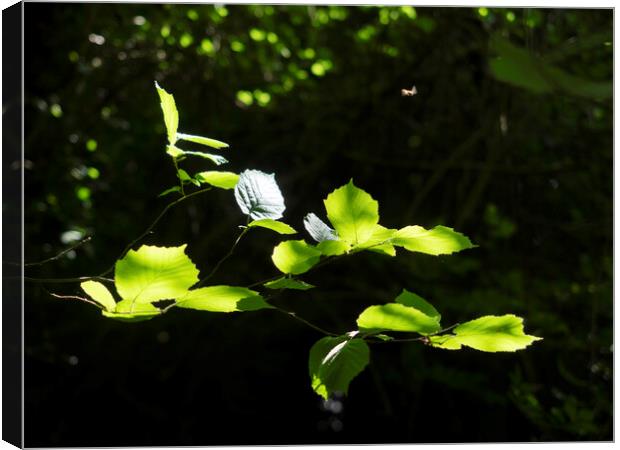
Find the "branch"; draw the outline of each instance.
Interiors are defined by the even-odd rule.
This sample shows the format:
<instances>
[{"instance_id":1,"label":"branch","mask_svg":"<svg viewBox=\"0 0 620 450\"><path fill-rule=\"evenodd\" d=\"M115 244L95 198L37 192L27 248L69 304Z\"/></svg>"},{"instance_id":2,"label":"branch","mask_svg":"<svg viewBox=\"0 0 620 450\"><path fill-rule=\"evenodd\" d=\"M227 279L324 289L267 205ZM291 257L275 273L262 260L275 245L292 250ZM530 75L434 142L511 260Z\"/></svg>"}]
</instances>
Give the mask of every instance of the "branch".
<instances>
[{"instance_id":1,"label":"branch","mask_svg":"<svg viewBox=\"0 0 620 450\"><path fill-rule=\"evenodd\" d=\"M142 234L128 244L122 252L118 259L122 259L135 243L136 243L142 239L151 232L151 231L167 212L169 209L185 200L186 200L192 197L211 190L213 188L209 187L192 193L184 196L167 205L157 217ZM114 264L105 271L99 275L104 276L110 273L114 270Z\"/></svg>"},{"instance_id":2,"label":"branch","mask_svg":"<svg viewBox=\"0 0 620 450\"><path fill-rule=\"evenodd\" d=\"M38 262L28 263L23 264L24 267L35 266L39 266L58 259L63 256L67 253L88 242L92 239L92 236L89 236L84 239L54 256ZM3 264L18 266L22 267L22 264L13 262L4 262L3 260Z\"/></svg>"},{"instance_id":3,"label":"branch","mask_svg":"<svg viewBox=\"0 0 620 450\"><path fill-rule=\"evenodd\" d=\"M231 247L226 255L221 259L220 259L212 270L206 277L199 281L196 287L200 287L215 274L223 262L233 255L235 249L242 238L246 234L249 229L247 226L241 232Z\"/></svg>"},{"instance_id":4,"label":"branch","mask_svg":"<svg viewBox=\"0 0 620 450\"><path fill-rule=\"evenodd\" d=\"M457 323L431 334L426 335L415 338L398 339L394 339L387 341L380 340L378 341L367 341L370 343L392 343L397 342L395 343L410 342L419 342L419 341L427 343L429 339L429 337L436 336L451 330L461 324ZM374 337L370 335L366 337Z\"/></svg>"},{"instance_id":5,"label":"branch","mask_svg":"<svg viewBox=\"0 0 620 450\"><path fill-rule=\"evenodd\" d=\"M24 282L41 283L66 283L79 282L91 280L95 280L104 282L115 283L112 279L100 276L81 276L83 277L65 278L43 278L23 277ZM11 277L8 279L19 279L22 277Z\"/></svg>"},{"instance_id":6,"label":"branch","mask_svg":"<svg viewBox=\"0 0 620 450\"><path fill-rule=\"evenodd\" d=\"M330 336L339 336L339 334L333 333L323 329L316 325L300 317L294 312L288 311L278 307L270 305L275 309L280 312L289 316L303 323L313 329L323 334Z\"/></svg>"},{"instance_id":7,"label":"branch","mask_svg":"<svg viewBox=\"0 0 620 450\"><path fill-rule=\"evenodd\" d=\"M79 300L93 305L99 308L99 309L103 309L100 305L95 302L88 299L76 296L67 296L55 294L48 291L48 294L52 296L53 297L60 299L70 299Z\"/></svg>"}]
</instances>

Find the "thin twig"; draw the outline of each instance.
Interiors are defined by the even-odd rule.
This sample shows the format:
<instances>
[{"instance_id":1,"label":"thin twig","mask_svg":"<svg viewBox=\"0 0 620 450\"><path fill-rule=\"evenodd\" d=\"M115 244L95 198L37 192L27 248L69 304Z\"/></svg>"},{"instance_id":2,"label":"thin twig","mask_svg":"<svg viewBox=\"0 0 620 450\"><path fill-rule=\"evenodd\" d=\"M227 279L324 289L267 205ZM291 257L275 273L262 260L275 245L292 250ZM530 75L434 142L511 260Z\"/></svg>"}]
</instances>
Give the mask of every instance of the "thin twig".
<instances>
[{"instance_id":1,"label":"thin twig","mask_svg":"<svg viewBox=\"0 0 620 450\"><path fill-rule=\"evenodd\" d=\"M316 325L299 316L294 312L288 311L278 307L271 305L274 309L280 312L289 316L301 322L319 332L326 335L331 336L339 336L339 334L333 333L323 329Z\"/></svg>"},{"instance_id":2,"label":"thin twig","mask_svg":"<svg viewBox=\"0 0 620 450\"><path fill-rule=\"evenodd\" d=\"M228 252L224 257L220 259L212 270L206 277L199 281L196 287L200 287L201 286L214 275L222 264L226 260L233 255L235 249L239 243L242 238L246 233L250 229L246 226L241 232L231 247Z\"/></svg>"},{"instance_id":3,"label":"thin twig","mask_svg":"<svg viewBox=\"0 0 620 450\"><path fill-rule=\"evenodd\" d=\"M429 337L436 336L451 330L459 325L461 325L458 323L455 324L433 333L415 338L397 339L393 339L386 341L381 340L377 341L368 341L374 343L391 343L395 342L399 343L404 342L410 342L427 341ZM367 337L373 337L372 335Z\"/></svg>"},{"instance_id":4,"label":"thin twig","mask_svg":"<svg viewBox=\"0 0 620 450\"><path fill-rule=\"evenodd\" d=\"M48 294L53 297L60 299L66 299L79 300L93 305L99 308L100 309L104 309L99 304L95 302L85 298L77 296L71 296L59 295L48 291Z\"/></svg>"},{"instance_id":5,"label":"thin twig","mask_svg":"<svg viewBox=\"0 0 620 450\"><path fill-rule=\"evenodd\" d=\"M54 256L38 262L26 263L23 264L24 267L37 266L42 265L55 260L59 259L67 253L88 242L92 239L92 236L89 236L72 246L64 250L58 254ZM4 262L3 260L3 264L18 266L22 267L22 264L13 262Z\"/></svg>"},{"instance_id":6,"label":"thin twig","mask_svg":"<svg viewBox=\"0 0 620 450\"><path fill-rule=\"evenodd\" d=\"M23 277L24 281L28 282L37 283L65 283L80 282L84 281L93 280L112 283L115 281L112 279L100 276L81 276L83 277L65 278L43 278ZM11 277L8 279L21 279L21 277Z\"/></svg>"},{"instance_id":7,"label":"thin twig","mask_svg":"<svg viewBox=\"0 0 620 450\"><path fill-rule=\"evenodd\" d=\"M209 187L192 193L184 196L168 204L157 217L142 234L128 244L124 249L118 259L122 259L131 248L136 243L142 239L148 234L150 233L157 223L161 220L168 210L179 203L192 197L211 190L211 187ZM110 273L114 270L114 264L106 270L99 276L104 276Z\"/></svg>"}]
</instances>

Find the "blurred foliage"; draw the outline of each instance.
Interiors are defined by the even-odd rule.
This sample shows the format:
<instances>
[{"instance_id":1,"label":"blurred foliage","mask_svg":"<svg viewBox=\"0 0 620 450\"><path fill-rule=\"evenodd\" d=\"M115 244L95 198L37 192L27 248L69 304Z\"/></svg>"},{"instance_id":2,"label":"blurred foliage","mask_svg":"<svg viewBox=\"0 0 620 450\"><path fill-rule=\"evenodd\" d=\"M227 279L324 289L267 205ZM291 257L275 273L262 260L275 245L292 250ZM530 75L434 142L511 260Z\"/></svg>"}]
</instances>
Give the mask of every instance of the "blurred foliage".
<instances>
[{"instance_id":1,"label":"blurred foliage","mask_svg":"<svg viewBox=\"0 0 620 450\"><path fill-rule=\"evenodd\" d=\"M26 173L25 259L36 262L56 254L88 234L94 239L55 262L30 269L31 276L56 278L101 273L167 204L156 195L176 182L163 150L166 138L153 79L174 93L186 129L229 142L230 170L237 172L248 167L276 173L287 203L286 222L300 229L304 212L320 210L324 195L351 178L382 203L382 224L454 225L481 247L450 258L406 255L338 263L306 280L327 288L316 294L311 290L284 299L289 307L330 329L352 330L354 317L368 305L393 298L404 287L434 302L447 320L509 312L525 317L528 330L546 339L528 351L506 356L448 352L413 344L374 350L370 367L349 388L367 394L317 404L312 391L291 374L307 373L305 353L317 335L268 312L234 316L175 314L160 321L129 326L106 323L86 306L51 299L45 290L75 295L77 285L27 285L26 299L26 445L182 445L311 443L612 440L612 106L608 91L612 74L612 10L229 5L63 4L26 3L25 169ZM226 191L185 204L159 225L145 243L188 244L201 268L213 265L226 252L242 217ZM274 275L268 252L277 239L267 232L242 244L246 258L230 260L221 283L245 283ZM97 424L109 421L108 411L115 411L117 422L133 424L101 432ZM400 96L415 84L417 95Z\"/></svg>"}]
</instances>

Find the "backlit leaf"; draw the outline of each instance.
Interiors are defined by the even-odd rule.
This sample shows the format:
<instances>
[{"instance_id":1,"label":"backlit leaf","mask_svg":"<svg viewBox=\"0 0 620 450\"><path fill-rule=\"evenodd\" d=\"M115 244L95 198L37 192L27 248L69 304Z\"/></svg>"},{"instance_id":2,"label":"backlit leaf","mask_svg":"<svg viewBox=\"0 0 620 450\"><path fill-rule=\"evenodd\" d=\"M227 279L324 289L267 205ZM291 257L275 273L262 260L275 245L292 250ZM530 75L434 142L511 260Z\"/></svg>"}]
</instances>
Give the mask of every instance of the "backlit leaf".
<instances>
[{"instance_id":1,"label":"backlit leaf","mask_svg":"<svg viewBox=\"0 0 620 450\"><path fill-rule=\"evenodd\" d=\"M318 243L316 247L324 256L337 256L346 253L351 249L350 245L342 241L328 240Z\"/></svg>"},{"instance_id":2,"label":"backlit leaf","mask_svg":"<svg viewBox=\"0 0 620 450\"><path fill-rule=\"evenodd\" d=\"M480 351L493 352L512 352L525 348L534 342L543 338L525 334L523 328L523 319L511 314L500 316L486 316L461 324L452 330L452 334L436 336L431 337L431 346L447 349L459 349L464 345Z\"/></svg>"},{"instance_id":3,"label":"backlit leaf","mask_svg":"<svg viewBox=\"0 0 620 450\"><path fill-rule=\"evenodd\" d=\"M416 294L404 289L394 301L401 304L415 308L430 317L438 320L436 321L440 321L441 316L437 310L429 303L421 297Z\"/></svg>"},{"instance_id":4,"label":"backlit leaf","mask_svg":"<svg viewBox=\"0 0 620 450\"><path fill-rule=\"evenodd\" d=\"M176 137L177 133L179 118L175 102L174 97L159 86L158 82L154 82L159 95L161 104L161 108L163 112L165 125L166 125L168 140L170 144L174 144L177 139Z\"/></svg>"},{"instance_id":5,"label":"backlit leaf","mask_svg":"<svg viewBox=\"0 0 620 450\"><path fill-rule=\"evenodd\" d=\"M401 246L410 251L420 252L432 255L437 255L448 254L475 247L468 238L464 235L455 231L451 228L439 225L430 230L427 230L420 226L408 226L397 231L391 241L392 245Z\"/></svg>"},{"instance_id":6,"label":"backlit leaf","mask_svg":"<svg viewBox=\"0 0 620 450\"><path fill-rule=\"evenodd\" d=\"M303 281L286 277L281 277L276 280L268 282L264 284L265 287L271 289L282 289L303 290L307 290L316 287Z\"/></svg>"},{"instance_id":7,"label":"backlit leaf","mask_svg":"<svg viewBox=\"0 0 620 450\"><path fill-rule=\"evenodd\" d=\"M177 133L177 139L196 143L218 149L230 147L227 143L206 137L200 136L181 133Z\"/></svg>"},{"instance_id":8,"label":"backlit leaf","mask_svg":"<svg viewBox=\"0 0 620 450\"><path fill-rule=\"evenodd\" d=\"M274 231L280 234L294 234L298 232L294 229L288 224L271 219L259 219L261 220L256 220L249 223L247 227L260 227L269 229Z\"/></svg>"},{"instance_id":9,"label":"backlit leaf","mask_svg":"<svg viewBox=\"0 0 620 450\"><path fill-rule=\"evenodd\" d=\"M439 322L437 318L430 317L419 310L415 308L396 303L372 306L368 308L358 317L357 322L360 329L369 330L387 330L409 332L417 332L421 334L430 334L440 330Z\"/></svg>"},{"instance_id":10,"label":"backlit leaf","mask_svg":"<svg viewBox=\"0 0 620 450\"><path fill-rule=\"evenodd\" d=\"M191 286L198 282L198 271L184 251L186 244L179 247L160 247L143 245L137 251L131 250L115 264L115 282L118 293L125 300L129 300L139 304L152 302L165 299L175 299L184 295Z\"/></svg>"},{"instance_id":11,"label":"backlit leaf","mask_svg":"<svg viewBox=\"0 0 620 450\"><path fill-rule=\"evenodd\" d=\"M174 186L168 189L167 189L158 195L158 197L162 197L171 193L178 192L180 192L180 187L178 186Z\"/></svg>"},{"instance_id":12,"label":"backlit leaf","mask_svg":"<svg viewBox=\"0 0 620 450\"><path fill-rule=\"evenodd\" d=\"M228 163L228 160L224 157L220 155L212 154L203 152L195 151L191 151L183 150L183 155L187 155L199 157L204 159L208 159L215 163L217 166Z\"/></svg>"},{"instance_id":13,"label":"backlit leaf","mask_svg":"<svg viewBox=\"0 0 620 450\"><path fill-rule=\"evenodd\" d=\"M325 399L335 392L340 392L347 394L349 385L353 378L363 370L369 362L369 347L362 339L350 339L342 335L341 337L325 337L316 342L310 350L309 359L309 372L311 380L311 385L314 391Z\"/></svg>"},{"instance_id":14,"label":"backlit leaf","mask_svg":"<svg viewBox=\"0 0 620 450\"><path fill-rule=\"evenodd\" d=\"M277 268L282 272L286 274L300 274L305 272L319 262L321 252L315 248L309 245L303 240L289 240L281 243L275 247L272 255L272 259Z\"/></svg>"},{"instance_id":15,"label":"backlit leaf","mask_svg":"<svg viewBox=\"0 0 620 450\"><path fill-rule=\"evenodd\" d=\"M107 287L101 283L93 280L88 280L80 284L81 288L94 300L101 305L108 311L113 311L116 307L116 302Z\"/></svg>"},{"instance_id":16,"label":"backlit leaf","mask_svg":"<svg viewBox=\"0 0 620 450\"><path fill-rule=\"evenodd\" d=\"M251 311L261 309L272 308L257 292L243 287L227 286L222 285L220 286L212 286L200 288L187 292L187 294L177 300L176 306L183 308L194 309L215 312Z\"/></svg>"},{"instance_id":17,"label":"backlit leaf","mask_svg":"<svg viewBox=\"0 0 620 450\"><path fill-rule=\"evenodd\" d=\"M353 245L361 244L370 239L379 220L378 207L378 202L373 199L369 194L355 186L351 180L348 184L337 189L330 194L324 201L328 218L338 234L340 240L344 241Z\"/></svg>"},{"instance_id":18,"label":"backlit leaf","mask_svg":"<svg viewBox=\"0 0 620 450\"><path fill-rule=\"evenodd\" d=\"M233 189L237 183L239 178L238 174L232 172L214 171L204 171L196 174L194 178L202 183L206 183L219 188L226 189Z\"/></svg>"},{"instance_id":19,"label":"backlit leaf","mask_svg":"<svg viewBox=\"0 0 620 450\"><path fill-rule=\"evenodd\" d=\"M243 213L248 215L253 219L280 219L285 209L284 199L276 182L274 174L269 174L256 170L246 170L240 174L239 179L234 191L236 200Z\"/></svg>"},{"instance_id":20,"label":"backlit leaf","mask_svg":"<svg viewBox=\"0 0 620 450\"><path fill-rule=\"evenodd\" d=\"M151 304L142 304L136 303L131 300L124 300L116 304L116 308L112 311L102 311L102 314L106 317L125 322L138 322L151 319L156 316L161 314L160 310Z\"/></svg>"}]
</instances>

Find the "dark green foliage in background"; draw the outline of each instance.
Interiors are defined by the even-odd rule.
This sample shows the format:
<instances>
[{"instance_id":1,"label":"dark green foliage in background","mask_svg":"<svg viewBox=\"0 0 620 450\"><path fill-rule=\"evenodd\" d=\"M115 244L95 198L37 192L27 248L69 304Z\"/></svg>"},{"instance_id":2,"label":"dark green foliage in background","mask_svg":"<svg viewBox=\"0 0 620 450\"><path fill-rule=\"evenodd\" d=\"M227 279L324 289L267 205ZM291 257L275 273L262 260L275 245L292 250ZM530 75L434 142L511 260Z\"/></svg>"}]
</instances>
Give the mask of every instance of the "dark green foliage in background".
<instances>
[{"instance_id":1,"label":"dark green foliage in background","mask_svg":"<svg viewBox=\"0 0 620 450\"><path fill-rule=\"evenodd\" d=\"M412 343L374 351L370 365L354 382L368 397L318 404L307 384L287 383L290 372L306 373L306 350L319 336L264 312L225 318L178 313L158 321L127 325L107 322L86 306L50 298L40 285L27 286L26 304L26 445L203 445L221 443L424 442L515 440L611 439L612 402L612 110L609 88L612 76L611 11L384 7L26 4L26 34L26 261L45 260L88 234L94 239L57 261L28 270L33 277L58 278L101 273L170 200L157 194L177 181L161 148L167 140L152 79L174 93L186 132L197 132L231 144L227 169L237 173L248 167L276 174L287 204L285 222L300 230L307 211L323 214L322 198L352 178L381 201L381 223L455 226L481 247L446 259L412 253L398 259L361 256L354 266L339 263L304 280L329 289L300 291L286 299L295 310L330 329L353 330L352 312L393 299L405 288L433 301L448 324L464 317L513 313L526 318L527 330L546 339L525 352L499 356L464 350L457 354ZM145 243L173 246L185 242L198 267L212 267L226 252L243 217L225 190L188 202L160 223ZM245 258L229 260L216 283L241 285L274 275L268 251L279 241L271 231L241 244ZM130 430L117 430L93 443L93 419L103 419L106 408L119 408L120 424L141 417ZM71 295L77 292L62 284L43 288ZM225 423L245 423L243 434L233 434ZM463 417L464 405L477 411L476 417ZM400 95L416 85L416 96ZM190 173L205 169L198 161Z\"/></svg>"}]
</instances>

